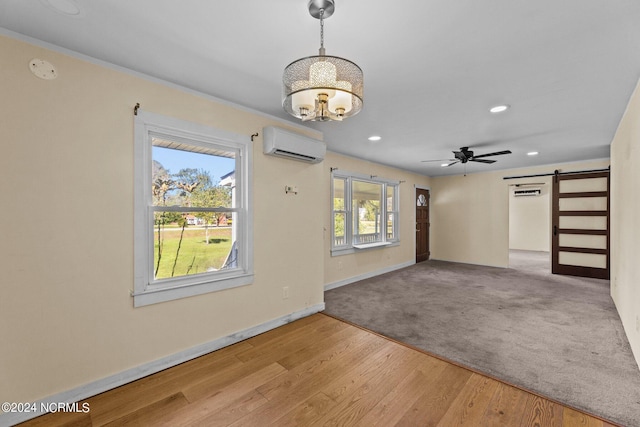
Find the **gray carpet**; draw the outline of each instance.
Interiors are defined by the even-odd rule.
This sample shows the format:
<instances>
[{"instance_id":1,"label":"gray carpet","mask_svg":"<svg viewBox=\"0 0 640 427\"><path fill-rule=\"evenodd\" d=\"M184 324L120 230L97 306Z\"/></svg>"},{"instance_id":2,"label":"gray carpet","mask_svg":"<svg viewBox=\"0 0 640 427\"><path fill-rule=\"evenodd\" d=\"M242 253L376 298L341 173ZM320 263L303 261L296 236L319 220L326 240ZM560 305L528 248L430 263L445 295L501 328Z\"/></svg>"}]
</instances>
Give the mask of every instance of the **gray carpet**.
<instances>
[{"instance_id":1,"label":"gray carpet","mask_svg":"<svg viewBox=\"0 0 640 427\"><path fill-rule=\"evenodd\" d=\"M577 408L627 426L640 426L640 372L633 356L609 292L609 281L552 275L548 271L548 254L514 250L510 268L506 269L438 261L429 261L325 292L326 312L387 336L414 346Z\"/></svg>"}]
</instances>

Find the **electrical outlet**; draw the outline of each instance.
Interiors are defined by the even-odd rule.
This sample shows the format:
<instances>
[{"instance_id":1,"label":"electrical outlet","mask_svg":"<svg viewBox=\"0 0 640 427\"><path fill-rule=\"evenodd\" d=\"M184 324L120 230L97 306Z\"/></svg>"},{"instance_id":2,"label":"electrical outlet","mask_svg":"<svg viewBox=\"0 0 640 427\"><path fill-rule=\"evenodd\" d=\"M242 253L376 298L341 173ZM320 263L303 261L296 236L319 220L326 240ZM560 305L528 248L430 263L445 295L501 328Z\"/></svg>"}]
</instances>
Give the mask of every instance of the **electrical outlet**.
<instances>
[{"instance_id":1,"label":"electrical outlet","mask_svg":"<svg viewBox=\"0 0 640 427\"><path fill-rule=\"evenodd\" d=\"M286 286L282 288L282 295L283 299L288 299L289 297L289 287Z\"/></svg>"}]
</instances>

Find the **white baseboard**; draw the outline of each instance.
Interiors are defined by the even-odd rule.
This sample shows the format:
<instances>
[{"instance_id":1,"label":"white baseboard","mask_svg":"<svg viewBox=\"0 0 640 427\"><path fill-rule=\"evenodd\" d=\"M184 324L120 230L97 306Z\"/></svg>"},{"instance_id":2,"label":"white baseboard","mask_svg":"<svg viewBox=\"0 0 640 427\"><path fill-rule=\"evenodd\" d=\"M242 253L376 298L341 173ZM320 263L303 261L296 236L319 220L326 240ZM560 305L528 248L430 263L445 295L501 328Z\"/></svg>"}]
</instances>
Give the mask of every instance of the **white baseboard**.
<instances>
[{"instance_id":1,"label":"white baseboard","mask_svg":"<svg viewBox=\"0 0 640 427\"><path fill-rule=\"evenodd\" d=\"M56 403L71 403L80 401L109 390L206 354L252 337L281 326L324 310L325 306L324 302L244 330L151 362L52 396L35 402L36 412L4 413L0 415L0 426L12 426L44 414L40 411L41 406Z\"/></svg>"},{"instance_id":2,"label":"white baseboard","mask_svg":"<svg viewBox=\"0 0 640 427\"><path fill-rule=\"evenodd\" d=\"M489 267L502 268L509 268L509 266L508 265L484 264L465 261L458 261L446 259L430 258L429 260L433 261L437 261L453 263L464 264L472 265Z\"/></svg>"},{"instance_id":3,"label":"white baseboard","mask_svg":"<svg viewBox=\"0 0 640 427\"><path fill-rule=\"evenodd\" d=\"M326 291L350 284L355 282L377 276L386 273L408 267L415 264L415 260L413 260L408 262L387 267L377 270L365 273L345 279L324 285L324 290Z\"/></svg>"}]
</instances>

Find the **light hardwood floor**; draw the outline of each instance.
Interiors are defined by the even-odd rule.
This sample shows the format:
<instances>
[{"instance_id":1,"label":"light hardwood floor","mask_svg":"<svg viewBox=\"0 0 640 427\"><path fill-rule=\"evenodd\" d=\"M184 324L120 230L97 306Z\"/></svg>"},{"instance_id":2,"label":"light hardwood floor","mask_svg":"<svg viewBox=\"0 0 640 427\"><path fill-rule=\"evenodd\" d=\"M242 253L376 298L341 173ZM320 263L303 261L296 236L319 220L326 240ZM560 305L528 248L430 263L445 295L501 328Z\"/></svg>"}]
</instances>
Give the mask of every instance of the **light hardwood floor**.
<instances>
[{"instance_id":1,"label":"light hardwood floor","mask_svg":"<svg viewBox=\"0 0 640 427\"><path fill-rule=\"evenodd\" d=\"M605 427L614 425L455 365L323 314L316 314L89 399L90 412L86 414L48 414L23 424L27 426L109 426L128 425L173 426L403 426L582 426Z\"/></svg>"}]
</instances>

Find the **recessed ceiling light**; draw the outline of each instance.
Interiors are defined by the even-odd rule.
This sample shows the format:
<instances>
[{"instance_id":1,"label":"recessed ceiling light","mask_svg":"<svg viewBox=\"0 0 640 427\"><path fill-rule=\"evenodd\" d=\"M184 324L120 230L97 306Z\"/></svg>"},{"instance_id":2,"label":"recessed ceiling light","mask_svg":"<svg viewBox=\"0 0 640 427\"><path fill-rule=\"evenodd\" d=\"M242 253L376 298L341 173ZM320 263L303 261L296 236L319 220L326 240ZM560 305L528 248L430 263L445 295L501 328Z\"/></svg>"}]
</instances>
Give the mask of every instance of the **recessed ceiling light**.
<instances>
[{"instance_id":1,"label":"recessed ceiling light","mask_svg":"<svg viewBox=\"0 0 640 427\"><path fill-rule=\"evenodd\" d=\"M530 156L534 156L540 154L536 151L530 151L532 152L528 152L527 155Z\"/></svg>"},{"instance_id":2,"label":"recessed ceiling light","mask_svg":"<svg viewBox=\"0 0 640 427\"><path fill-rule=\"evenodd\" d=\"M377 141L381 140L381 137L376 135L372 136L371 136L367 139L370 141Z\"/></svg>"},{"instance_id":3,"label":"recessed ceiling light","mask_svg":"<svg viewBox=\"0 0 640 427\"><path fill-rule=\"evenodd\" d=\"M442 166L440 167L446 167L450 164L446 163L444 163L440 165Z\"/></svg>"},{"instance_id":4,"label":"recessed ceiling light","mask_svg":"<svg viewBox=\"0 0 640 427\"><path fill-rule=\"evenodd\" d=\"M497 105L489 109L491 110L488 110L492 113L498 113L503 112L510 108L510 106L505 104L501 105Z\"/></svg>"},{"instance_id":5,"label":"recessed ceiling light","mask_svg":"<svg viewBox=\"0 0 640 427\"><path fill-rule=\"evenodd\" d=\"M62 14L69 16L78 17L82 15L82 10L75 0L41 0L42 4L50 9Z\"/></svg>"}]
</instances>

